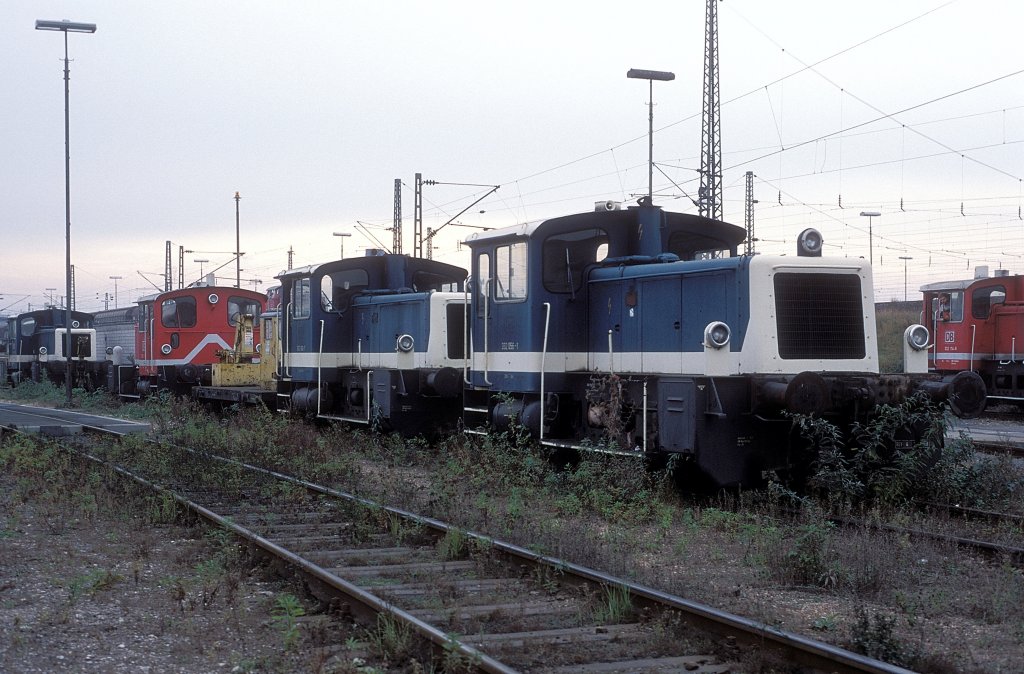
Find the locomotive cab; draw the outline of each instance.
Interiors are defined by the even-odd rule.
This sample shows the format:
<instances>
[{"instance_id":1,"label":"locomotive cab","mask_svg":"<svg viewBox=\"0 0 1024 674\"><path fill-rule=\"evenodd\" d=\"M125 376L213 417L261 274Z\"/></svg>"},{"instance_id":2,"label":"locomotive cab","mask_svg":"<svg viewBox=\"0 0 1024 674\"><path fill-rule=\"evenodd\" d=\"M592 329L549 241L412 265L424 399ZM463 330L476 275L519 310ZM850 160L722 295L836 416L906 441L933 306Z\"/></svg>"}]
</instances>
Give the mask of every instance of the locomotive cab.
<instances>
[{"instance_id":1,"label":"locomotive cab","mask_svg":"<svg viewBox=\"0 0 1024 674\"><path fill-rule=\"evenodd\" d=\"M238 288L201 286L181 289L140 298L135 335L135 364L122 365L118 368L119 382L118 393L129 398L165 390L184 395L197 385L210 385L212 377L212 364L218 361L217 351L231 350L240 318L245 315L258 317L265 305L266 297L258 292ZM259 330L257 325L252 334L253 343L259 344Z\"/></svg>"},{"instance_id":2,"label":"locomotive cab","mask_svg":"<svg viewBox=\"0 0 1024 674\"><path fill-rule=\"evenodd\" d=\"M389 254L373 254L282 272L281 361L278 376L278 407L318 418L393 428L409 435L432 432L457 421L466 354L464 336L465 270L439 262Z\"/></svg>"},{"instance_id":3,"label":"locomotive cab","mask_svg":"<svg viewBox=\"0 0 1024 674\"><path fill-rule=\"evenodd\" d=\"M988 276L988 268L980 267L975 279L934 283L922 286L924 303L922 309L923 316L931 325L935 340L929 351L929 368L948 379L960 372L976 372L985 384L989 397L1024 404L1024 277L999 270L995 276Z\"/></svg>"}]
</instances>

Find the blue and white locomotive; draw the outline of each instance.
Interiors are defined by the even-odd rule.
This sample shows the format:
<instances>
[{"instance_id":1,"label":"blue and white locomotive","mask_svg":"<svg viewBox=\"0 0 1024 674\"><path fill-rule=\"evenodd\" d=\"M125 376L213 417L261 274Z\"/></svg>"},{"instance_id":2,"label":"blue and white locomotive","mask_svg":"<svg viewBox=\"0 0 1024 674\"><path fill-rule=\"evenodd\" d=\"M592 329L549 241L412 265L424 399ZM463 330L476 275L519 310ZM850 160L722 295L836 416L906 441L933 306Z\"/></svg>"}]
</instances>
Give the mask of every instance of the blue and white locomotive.
<instances>
[{"instance_id":1,"label":"blue and white locomotive","mask_svg":"<svg viewBox=\"0 0 1024 674\"><path fill-rule=\"evenodd\" d=\"M464 269L436 261L370 251L364 258L349 258L287 271L277 277L281 280L280 359L278 374L278 407L312 416L395 429L407 434L433 433L458 422L461 410L464 367L466 363Z\"/></svg>"},{"instance_id":2,"label":"blue and white locomotive","mask_svg":"<svg viewBox=\"0 0 1024 674\"><path fill-rule=\"evenodd\" d=\"M865 259L821 258L821 236L812 229L801 234L798 255L736 255L746 230L730 224L693 215L666 212L644 200L625 210L601 202L599 210L477 234L467 242L472 251L471 347L464 410L466 428L508 428L515 419L543 443L556 447L603 446L659 458L675 454L691 465L691 472L719 485L756 484L773 472L785 472L802 460L789 412L834 417L842 425L867 418L879 404L899 402L921 388L937 399L953 397L955 409L966 416L980 410L986 396L981 381L966 376L954 385L941 385L925 374L929 335L925 326L912 326L905 332L905 374L879 375L871 267Z\"/></svg>"},{"instance_id":3,"label":"blue and white locomotive","mask_svg":"<svg viewBox=\"0 0 1024 674\"><path fill-rule=\"evenodd\" d=\"M72 352L70 361L72 382L75 386L92 390L103 383L105 366L104 358L97 356L97 343L92 314L75 311L71 311L70 346L68 337L67 314L66 309L49 308L28 312L7 319L6 350L5 364L3 368L7 370L7 378L14 384L29 380L39 382L45 377L56 383L64 382L68 366L68 348Z\"/></svg>"}]
</instances>

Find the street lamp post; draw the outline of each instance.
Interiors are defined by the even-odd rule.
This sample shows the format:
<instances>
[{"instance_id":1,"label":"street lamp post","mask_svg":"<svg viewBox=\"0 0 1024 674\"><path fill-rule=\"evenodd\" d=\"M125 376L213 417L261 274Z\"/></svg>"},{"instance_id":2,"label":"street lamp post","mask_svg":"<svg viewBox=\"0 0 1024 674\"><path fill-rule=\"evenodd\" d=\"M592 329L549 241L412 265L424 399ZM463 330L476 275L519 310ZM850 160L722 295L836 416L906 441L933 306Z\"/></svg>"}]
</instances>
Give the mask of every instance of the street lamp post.
<instances>
[{"instance_id":1,"label":"street lamp post","mask_svg":"<svg viewBox=\"0 0 1024 674\"><path fill-rule=\"evenodd\" d=\"M873 217L880 217L882 213L875 211L862 211L859 216L868 217L869 219L869 261L873 266Z\"/></svg>"},{"instance_id":2,"label":"street lamp post","mask_svg":"<svg viewBox=\"0 0 1024 674\"><path fill-rule=\"evenodd\" d=\"M208 263L210 259L194 259L194 263L195 262L200 264L200 280L204 280L204 266L203 268L204 263Z\"/></svg>"},{"instance_id":3,"label":"street lamp post","mask_svg":"<svg viewBox=\"0 0 1024 674\"><path fill-rule=\"evenodd\" d=\"M67 363L65 376L66 384L66 401L69 408L72 403L72 382L71 378L72 358L71 337L72 315L71 302L72 284L71 240L70 175L69 121L69 81L68 32L95 33L97 24L69 22L69 21L35 20L35 30L63 31L65 48L64 67L65 176L66 218L66 337L65 343Z\"/></svg>"},{"instance_id":4,"label":"street lamp post","mask_svg":"<svg viewBox=\"0 0 1024 674\"><path fill-rule=\"evenodd\" d=\"M648 201L652 201L653 195L653 81L670 81L675 79L674 73L665 71L659 71L636 69L630 69L627 73L627 78L638 79L645 79L649 81L649 179Z\"/></svg>"},{"instance_id":5,"label":"street lamp post","mask_svg":"<svg viewBox=\"0 0 1024 674\"><path fill-rule=\"evenodd\" d=\"M121 276L110 276L109 278L114 281L115 291L114 295L115 305L115 309L118 308L118 290L117 281L124 278Z\"/></svg>"},{"instance_id":6,"label":"street lamp post","mask_svg":"<svg viewBox=\"0 0 1024 674\"><path fill-rule=\"evenodd\" d=\"M236 201L236 272L236 287L241 289L240 272L240 233L239 210L240 195L237 190L233 199Z\"/></svg>"},{"instance_id":7,"label":"street lamp post","mask_svg":"<svg viewBox=\"0 0 1024 674\"><path fill-rule=\"evenodd\" d=\"M908 301L907 300L907 265L908 261L912 260L913 258L909 256L901 256L898 258L904 261L904 272L905 270L904 279L904 302Z\"/></svg>"},{"instance_id":8,"label":"street lamp post","mask_svg":"<svg viewBox=\"0 0 1024 674\"><path fill-rule=\"evenodd\" d=\"M351 237L351 233L334 232L333 235L339 237L340 237L340 259L344 259L344 243L345 237Z\"/></svg>"}]
</instances>

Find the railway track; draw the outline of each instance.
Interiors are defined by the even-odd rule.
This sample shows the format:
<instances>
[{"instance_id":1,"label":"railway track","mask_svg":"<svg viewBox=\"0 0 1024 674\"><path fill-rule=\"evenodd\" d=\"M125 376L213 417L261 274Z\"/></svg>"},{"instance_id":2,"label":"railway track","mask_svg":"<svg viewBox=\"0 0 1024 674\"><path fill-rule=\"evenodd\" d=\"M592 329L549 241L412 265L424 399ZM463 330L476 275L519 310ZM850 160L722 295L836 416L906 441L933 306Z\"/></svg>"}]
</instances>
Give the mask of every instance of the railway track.
<instances>
[{"instance_id":1,"label":"railway track","mask_svg":"<svg viewBox=\"0 0 1024 674\"><path fill-rule=\"evenodd\" d=\"M156 491L245 540L255 548L303 577L316 596L367 624L386 624L393 633L415 636L433 651L431 658L445 669L491 672L701 672L754 671L771 662L831 672L902 672L906 670L649 588L427 518L261 468L189 450L162 446L164 465L188 466L191 478L158 483L137 466L117 465L79 448L85 458L105 464L116 473ZM152 446L145 453L153 460Z\"/></svg>"},{"instance_id":2,"label":"railway track","mask_svg":"<svg viewBox=\"0 0 1024 674\"><path fill-rule=\"evenodd\" d=\"M281 474L181 448L160 446L167 464L192 467L191 474L200 480L156 482L155 475L138 465L113 467L116 472L158 491L250 542L256 548L304 576L310 588L324 600L368 624L384 621L434 647L433 660L480 671L754 671L766 662L796 663L822 671L905 671L619 579L409 513Z\"/></svg>"}]
</instances>

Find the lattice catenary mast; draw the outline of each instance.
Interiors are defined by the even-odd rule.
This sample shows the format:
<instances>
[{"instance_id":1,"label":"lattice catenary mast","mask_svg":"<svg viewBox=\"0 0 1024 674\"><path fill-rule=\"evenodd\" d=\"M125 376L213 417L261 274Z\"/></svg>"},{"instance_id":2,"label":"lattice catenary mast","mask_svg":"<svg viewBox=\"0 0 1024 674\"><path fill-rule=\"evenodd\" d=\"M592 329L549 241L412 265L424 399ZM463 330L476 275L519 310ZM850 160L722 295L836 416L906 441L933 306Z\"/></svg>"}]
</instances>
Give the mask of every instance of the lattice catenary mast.
<instances>
[{"instance_id":1,"label":"lattice catenary mast","mask_svg":"<svg viewBox=\"0 0 1024 674\"><path fill-rule=\"evenodd\" d=\"M754 175L752 171L745 172L745 222L746 232L745 249L744 254L749 256L754 254L754 204L758 202L753 198L753 179Z\"/></svg>"},{"instance_id":2,"label":"lattice catenary mast","mask_svg":"<svg viewBox=\"0 0 1024 674\"><path fill-rule=\"evenodd\" d=\"M722 220L722 202L720 93L719 87L718 39L717 4L718 0L707 0L706 23L705 35L706 39L703 109L702 114L702 152L701 181L699 191L699 209L701 215L718 220Z\"/></svg>"},{"instance_id":3,"label":"lattice catenary mast","mask_svg":"<svg viewBox=\"0 0 1024 674\"><path fill-rule=\"evenodd\" d=\"M394 211L392 253L396 254L402 254L402 182L400 178L394 179Z\"/></svg>"}]
</instances>

